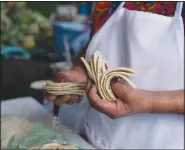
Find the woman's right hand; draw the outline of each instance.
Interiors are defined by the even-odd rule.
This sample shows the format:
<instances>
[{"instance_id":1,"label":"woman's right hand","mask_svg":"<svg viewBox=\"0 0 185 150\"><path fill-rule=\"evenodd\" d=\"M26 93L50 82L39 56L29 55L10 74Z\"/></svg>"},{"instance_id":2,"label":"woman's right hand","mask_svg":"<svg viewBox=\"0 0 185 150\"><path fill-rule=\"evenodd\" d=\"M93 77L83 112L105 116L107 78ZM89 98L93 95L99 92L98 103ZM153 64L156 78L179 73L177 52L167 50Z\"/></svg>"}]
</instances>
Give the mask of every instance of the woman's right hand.
<instances>
[{"instance_id":1,"label":"woman's right hand","mask_svg":"<svg viewBox=\"0 0 185 150\"><path fill-rule=\"evenodd\" d=\"M54 80L57 82L82 82L86 83L87 81L87 75L84 69L80 66L76 66L74 67L70 70L68 70L57 72L56 76ZM53 102L57 105L59 106L63 104L73 104L78 103L82 100L82 96L74 95L57 96L52 95L48 93L45 90L44 95L45 99L49 100L47 101L51 101Z\"/></svg>"}]
</instances>

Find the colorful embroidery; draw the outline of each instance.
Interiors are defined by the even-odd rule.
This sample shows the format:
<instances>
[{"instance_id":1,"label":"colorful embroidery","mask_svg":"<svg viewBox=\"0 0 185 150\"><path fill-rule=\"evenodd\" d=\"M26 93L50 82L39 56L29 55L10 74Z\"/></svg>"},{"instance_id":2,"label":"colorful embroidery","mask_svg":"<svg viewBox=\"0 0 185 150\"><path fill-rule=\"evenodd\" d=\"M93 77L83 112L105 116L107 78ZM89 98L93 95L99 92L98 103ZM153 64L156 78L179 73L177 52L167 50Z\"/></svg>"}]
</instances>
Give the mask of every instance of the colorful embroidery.
<instances>
[{"instance_id":1,"label":"colorful embroidery","mask_svg":"<svg viewBox=\"0 0 185 150\"><path fill-rule=\"evenodd\" d=\"M96 4L93 17L93 33L97 31L105 22L111 15L113 12L110 12L110 8L112 7L113 3L114 2L96 2Z\"/></svg>"},{"instance_id":2,"label":"colorful embroidery","mask_svg":"<svg viewBox=\"0 0 185 150\"><path fill-rule=\"evenodd\" d=\"M124 7L130 10L134 10L148 12L154 13L167 16L173 16L176 9L176 2L126 2Z\"/></svg>"},{"instance_id":3,"label":"colorful embroidery","mask_svg":"<svg viewBox=\"0 0 185 150\"><path fill-rule=\"evenodd\" d=\"M175 12L177 2L157 2L153 2L149 1L151 2L125 2L124 7L130 10L142 11L147 12L155 13L161 15L169 16L173 16ZM95 10L94 13L93 17L94 21L93 28L93 33L95 33L108 19L114 12L121 2L96 2ZM185 3L184 3L182 15L185 22Z\"/></svg>"}]
</instances>

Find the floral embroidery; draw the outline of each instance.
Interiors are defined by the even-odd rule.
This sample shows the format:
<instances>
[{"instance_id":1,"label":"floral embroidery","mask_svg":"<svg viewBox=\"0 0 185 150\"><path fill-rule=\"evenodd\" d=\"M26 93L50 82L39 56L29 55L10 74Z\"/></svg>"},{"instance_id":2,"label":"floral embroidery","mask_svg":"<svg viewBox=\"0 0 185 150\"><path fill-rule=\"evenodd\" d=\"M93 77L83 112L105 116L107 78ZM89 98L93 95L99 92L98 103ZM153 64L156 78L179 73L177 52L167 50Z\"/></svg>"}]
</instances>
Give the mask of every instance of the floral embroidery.
<instances>
[{"instance_id":1,"label":"floral embroidery","mask_svg":"<svg viewBox=\"0 0 185 150\"><path fill-rule=\"evenodd\" d=\"M95 11L94 10L93 21L94 21L93 24L93 33L97 31L105 22L111 15L113 12L110 12L109 10L113 4L113 2L96 2Z\"/></svg>"},{"instance_id":2,"label":"floral embroidery","mask_svg":"<svg viewBox=\"0 0 185 150\"><path fill-rule=\"evenodd\" d=\"M176 9L176 2L126 2L124 7L128 9L133 10L148 12L154 13L167 16L173 16Z\"/></svg>"}]
</instances>

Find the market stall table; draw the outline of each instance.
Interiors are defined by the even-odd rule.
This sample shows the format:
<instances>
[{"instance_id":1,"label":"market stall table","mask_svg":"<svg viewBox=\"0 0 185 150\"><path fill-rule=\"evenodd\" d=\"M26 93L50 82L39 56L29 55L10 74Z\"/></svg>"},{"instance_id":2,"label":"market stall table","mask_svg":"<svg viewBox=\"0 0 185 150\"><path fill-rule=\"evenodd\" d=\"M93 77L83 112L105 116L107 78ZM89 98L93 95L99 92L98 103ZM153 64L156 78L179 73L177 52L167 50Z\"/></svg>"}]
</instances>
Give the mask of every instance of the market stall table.
<instances>
[{"instance_id":1,"label":"market stall table","mask_svg":"<svg viewBox=\"0 0 185 150\"><path fill-rule=\"evenodd\" d=\"M52 115L40 104L33 98L31 97L22 97L24 98L19 98L7 100L5 101L1 101L1 116L19 116L24 117L29 120L35 122L40 122L44 124L50 128L52 127ZM67 139L73 144L78 145L82 148L87 149L96 149L78 135L74 133L74 132L64 125L62 124L60 124L59 129L59 133L66 136Z\"/></svg>"}]
</instances>

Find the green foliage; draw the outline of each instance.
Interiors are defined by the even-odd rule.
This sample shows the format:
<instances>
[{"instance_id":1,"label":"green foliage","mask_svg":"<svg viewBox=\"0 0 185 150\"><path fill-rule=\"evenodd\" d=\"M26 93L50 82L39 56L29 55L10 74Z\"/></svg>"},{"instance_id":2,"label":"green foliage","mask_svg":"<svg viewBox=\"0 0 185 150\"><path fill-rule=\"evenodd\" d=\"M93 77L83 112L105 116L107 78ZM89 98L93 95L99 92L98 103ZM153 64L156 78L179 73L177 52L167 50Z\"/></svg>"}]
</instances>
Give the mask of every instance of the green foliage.
<instances>
[{"instance_id":1,"label":"green foliage","mask_svg":"<svg viewBox=\"0 0 185 150\"><path fill-rule=\"evenodd\" d=\"M26 7L26 2L1 2L1 44L6 45L18 45L28 49L34 47L35 45L35 40L38 38L47 37L45 36L50 36L52 32L51 27L49 23L49 20L38 12L32 10Z\"/></svg>"}]
</instances>

